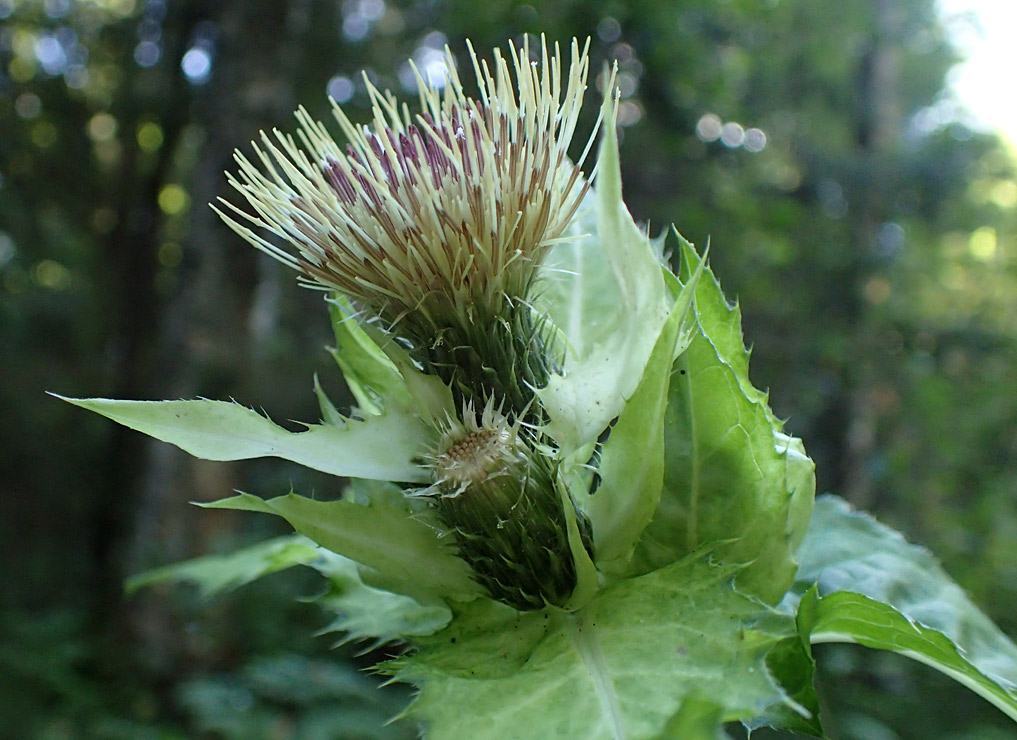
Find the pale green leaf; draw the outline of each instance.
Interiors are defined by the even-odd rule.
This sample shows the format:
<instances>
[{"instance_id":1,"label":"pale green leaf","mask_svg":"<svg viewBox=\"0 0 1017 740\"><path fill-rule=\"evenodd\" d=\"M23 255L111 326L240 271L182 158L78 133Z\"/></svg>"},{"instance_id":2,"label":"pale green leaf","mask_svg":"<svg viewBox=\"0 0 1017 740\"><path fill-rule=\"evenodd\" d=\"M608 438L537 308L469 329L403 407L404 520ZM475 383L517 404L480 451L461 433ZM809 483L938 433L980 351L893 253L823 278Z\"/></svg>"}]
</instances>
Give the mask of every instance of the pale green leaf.
<instances>
[{"instance_id":1,"label":"pale green leaf","mask_svg":"<svg viewBox=\"0 0 1017 740\"><path fill-rule=\"evenodd\" d=\"M318 400L323 422L334 426L341 427L345 426L346 420L338 410L321 385L316 373L314 376L314 388L315 394Z\"/></svg>"},{"instance_id":2,"label":"pale green leaf","mask_svg":"<svg viewBox=\"0 0 1017 740\"><path fill-rule=\"evenodd\" d=\"M374 641L381 643L412 637L432 634L446 626L452 617L451 610L441 601L422 603L404 594L383 590L364 583L360 567L355 561L323 549L322 556L311 565L330 580L330 590L315 600L319 605L338 615L323 631L344 633L344 639Z\"/></svg>"},{"instance_id":3,"label":"pale green leaf","mask_svg":"<svg viewBox=\"0 0 1017 740\"><path fill-rule=\"evenodd\" d=\"M731 585L732 569L710 565L697 556L644 576L621 581L601 591L576 614L554 610L520 613L486 600L463 605L447 629L419 641L420 651L394 665L397 677L420 685L420 693L409 714L425 721L430 740L545 740L549 738L582 738L586 740L639 740L660 737L688 697L709 697L719 708L710 721L750 720L772 714L777 706L795 706L767 670L767 654L783 640L796 636L792 620L735 591ZM702 706L693 706L685 717L698 713Z\"/></svg>"},{"instance_id":4,"label":"pale green leaf","mask_svg":"<svg viewBox=\"0 0 1017 740\"><path fill-rule=\"evenodd\" d=\"M448 538L442 540L434 528L404 508L376 501L364 504L347 501L316 501L293 493L267 500L247 494L241 495L204 505L209 508L233 509L269 513L283 517L299 532L323 547L353 560L370 570L364 573L365 579L373 585L426 600L430 597L471 598L481 593L480 587L472 581L468 567L451 551Z\"/></svg>"},{"instance_id":5,"label":"pale green leaf","mask_svg":"<svg viewBox=\"0 0 1017 740\"><path fill-rule=\"evenodd\" d=\"M406 350L396 342L393 334L387 333L374 323L359 321L360 317L345 298L336 294L330 302L331 316L338 347L333 354L343 372L351 391L360 404L365 406L367 413L380 413L384 408L417 414L433 426L442 424L457 414L450 389L436 376L422 372Z\"/></svg>"},{"instance_id":6,"label":"pale green leaf","mask_svg":"<svg viewBox=\"0 0 1017 740\"><path fill-rule=\"evenodd\" d=\"M576 582L573 592L564 606L571 611L577 610L586 604L596 594L599 584L599 574L591 556L583 542L579 527L578 519L574 503L566 487L557 487L557 489L566 523L568 543L576 574Z\"/></svg>"},{"instance_id":7,"label":"pale green leaf","mask_svg":"<svg viewBox=\"0 0 1017 740\"><path fill-rule=\"evenodd\" d=\"M332 475L420 483L429 482L429 473L417 463L417 457L429 447L433 432L417 418L407 413L390 412L382 416L346 420L344 427L329 425L310 425L306 431L293 434L252 410L235 403L207 400L157 401L134 401L99 399L75 399L56 396L73 404L96 412L126 426L176 446L199 458L217 461L241 460L262 457L279 457Z\"/></svg>"},{"instance_id":8,"label":"pale green leaf","mask_svg":"<svg viewBox=\"0 0 1017 740\"><path fill-rule=\"evenodd\" d=\"M450 388L437 376L422 372L407 350L395 341L394 335L385 332L375 324L368 322L358 325L358 341L371 342L375 348L383 354L397 371L409 398L408 404L403 410L413 411L433 426L440 426L446 423L450 417L455 418L459 412L455 406ZM406 402L400 391L393 397L398 405Z\"/></svg>"},{"instance_id":9,"label":"pale green leaf","mask_svg":"<svg viewBox=\"0 0 1017 740\"><path fill-rule=\"evenodd\" d=\"M654 317L661 323L668 307L660 268L661 260L647 236L634 222L623 200L617 125L612 119L616 109L607 101L605 105L605 117L608 122L604 127L604 137L599 150L596 181L598 237L620 289L623 311L631 315Z\"/></svg>"},{"instance_id":10,"label":"pale green leaf","mask_svg":"<svg viewBox=\"0 0 1017 740\"><path fill-rule=\"evenodd\" d=\"M966 655L958 650L958 646L941 632L909 619L889 605L856 593L837 591L820 598L814 588L806 593L800 604L798 620L802 631L809 636L813 644L836 642L861 644L866 647L895 652L930 666L959 682L990 702L1017 722L1017 685L979 670Z\"/></svg>"},{"instance_id":11,"label":"pale green leaf","mask_svg":"<svg viewBox=\"0 0 1017 740\"><path fill-rule=\"evenodd\" d=\"M433 633L446 625L451 618L451 610L441 601L423 604L408 596L373 587L363 582L358 563L321 547L303 535L290 535L272 539L222 555L209 555L150 570L130 578L125 586L128 592L159 583L182 582L195 584L205 598L240 587L267 575L299 565L312 567L329 580L329 591L315 599L322 608L337 615L324 631L345 633L344 639L361 640L367 639L383 642Z\"/></svg>"},{"instance_id":12,"label":"pale green leaf","mask_svg":"<svg viewBox=\"0 0 1017 740\"><path fill-rule=\"evenodd\" d=\"M705 265L706 255L699 257L691 244L675 230L679 245L678 251L681 261L681 275L685 277L696 272L706 271L708 275L702 290L697 290L695 298L696 314L700 324L721 358L732 370L740 388L747 398L763 405L775 427L779 428L783 425L772 414L767 404L768 394L755 388L749 380L749 366L750 352L745 348L739 307L728 303L715 276Z\"/></svg>"},{"instance_id":13,"label":"pale green leaf","mask_svg":"<svg viewBox=\"0 0 1017 740\"><path fill-rule=\"evenodd\" d=\"M880 612L877 620L901 627L906 635L917 634L935 643L934 657L909 656L929 663L962 681L1017 719L1017 646L992 623L949 576L927 550L909 543L899 534L865 514L853 511L847 503L837 497L825 496L818 500L810 528L799 552L800 566L795 591L787 600L789 607L811 584L817 584L829 619L852 616L856 601L835 592L852 592L893 608L900 619L872 605L864 605L864 610ZM922 630L934 631L957 647L965 663L1010 696L1008 708L1001 706L998 692L986 693L979 680L974 683L967 668L960 677L953 672L960 670L953 659L947 660L942 652L950 653L942 641ZM834 609L837 604L845 604L843 613ZM946 661L941 667L931 660Z\"/></svg>"},{"instance_id":14,"label":"pale green leaf","mask_svg":"<svg viewBox=\"0 0 1017 740\"><path fill-rule=\"evenodd\" d=\"M337 346L332 353L360 409L368 414L379 415L386 408L405 410L411 408L411 400L403 377L393 362L379 347L359 323L357 313L345 297L335 295L329 302L330 314Z\"/></svg>"},{"instance_id":15,"label":"pale green leaf","mask_svg":"<svg viewBox=\"0 0 1017 740\"><path fill-rule=\"evenodd\" d=\"M679 311L673 311L662 330L634 394L627 402L603 447L598 471L601 478L601 485L583 506L592 523L598 567L604 572L623 573L636 542L651 519L659 502L664 471L664 417L670 373L681 317Z\"/></svg>"},{"instance_id":16,"label":"pale green leaf","mask_svg":"<svg viewBox=\"0 0 1017 740\"><path fill-rule=\"evenodd\" d=\"M320 557L321 551L311 540L299 535L291 535L272 539L222 555L209 555L149 570L129 578L125 586L128 593L157 583L168 582L186 582L196 585L205 598L237 588L269 574L290 568L297 565L309 565Z\"/></svg>"},{"instance_id":17,"label":"pale green leaf","mask_svg":"<svg viewBox=\"0 0 1017 740\"><path fill-rule=\"evenodd\" d=\"M566 365L570 366L592 355L599 346L606 346L617 330L620 289L597 233L597 196L592 192L585 199L568 229L567 238L554 246L546 257L539 290L534 297L534 303L538 310L549 316L567 348Z\"/></svg>"},{"instance_id":18,"label":"pale green leaf","mask_svg":"<svg viewBox=\"0 0 1017 740\"><path fill-rule=\"evenodd\" d=\"M555 376L537 393L549 418L547 430L566 455L594 440L622 410L626 400L632 396L672 305L661 271L661 260L647 236L637 227L623 202L617 137L611 105L606 103L605 114L608 120L598 159L595 196L583 205L588 208L565 240L548 255L545 297L536 304L565 336L567 347L563 374ZM596 235L583 237L581 230L589 226L590 214L596 218Z\"/></svg>"},{"instance_id":19,"label":"pale green leaf","mask_svg":"<svg viewBox=\"0 0 1017 740\"><path fill-rule=\"evenodd\" d=\"M723 730L721 725L722 707L715 702L694 695L686 697L678 711L666 724L661 734L655 740L728 740L728 736Z\"/></svg>"},{"instance_id":20,"label":"pale green leaf","mask_svg":"<svg viewBox=\"0 0 1017 740\"><path fill-rule=\"evenodd\" d=\"M794 703L775 706L772 711L746 725L751 729L767 726L794 731L816 737L825 737L820 718L819 700L813 682L815 665L808 638L799 633L782 641L771 650L767 657L767 666L772 677L784 690ZM799 707L808 711L802 712Z\"/></svg>"},{"instance_id":21,"label":"pale green leaf","mask_svg":"<svg viewBox=\"0 0 1017 740\"><path fill-rule=\"evenodd\" d=\"M796 568L794 553L805 532L814 497L813 465L798 442L782 434L762 394L752 388L746 375L747 365L736 308L728 306L712 273L707 269L696 285L696 311L699 327L688 348L676 361L670 385L665 420L665 471L660 503L636 550L633 564L643 572L658 568L706 545L720 561L747 565L738 576L739 587L771 603L779 601L792 583ZM689 244L682 243L682 277L690 277L702 263Z\"/></svg>"}]
</instances>

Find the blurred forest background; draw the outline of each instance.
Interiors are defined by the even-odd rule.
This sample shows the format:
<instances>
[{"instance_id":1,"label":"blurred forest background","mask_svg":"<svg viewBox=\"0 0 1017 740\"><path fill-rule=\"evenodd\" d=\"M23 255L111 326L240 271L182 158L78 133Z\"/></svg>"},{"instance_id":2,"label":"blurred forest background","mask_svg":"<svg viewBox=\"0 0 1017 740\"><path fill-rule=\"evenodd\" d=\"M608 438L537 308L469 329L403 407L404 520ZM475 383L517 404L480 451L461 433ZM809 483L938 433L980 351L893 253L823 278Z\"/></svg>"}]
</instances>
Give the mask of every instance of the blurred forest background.
<instances>
[{"instance_id":1,"label":"blurred forest background","mask_svg":"<svg viewBox=\"0 0 1017 740\"><path fill-rule=\"evenodd\" d=\"M236 488L270 496L290 489L334 497L340 483L279 461L205 464L43 394L136 398L229 397L284 419L316 420L313 374L338 398L345 392L329 354L330 328L320 294L298 288L294 276L229 233L205 204L226 192L232 151L271 126L291 130L297 104L326 119L329 93L355 118L367 112L361 69L379 86L413 93L406 58L432 70L446 42L461 57L468 36L482 52L528 33L592 38L593 70L614 59L620 68L623 177L630 209L656 231L672 222L701 248L710 240L712 266L744 314L755 385L771 389L772 405L817 461L820 490L839 493L935 551L949 570L1010 635L1017 634L1017 168L1012 144L968 127L944 91L946 74L959 58L932 0L529 0L34 0L0 0L0 690L0 739L187 738L270 740L416 736L413 727L383 724L409 697L358 670L399 647L333 646L334 636L314 637L328 622L318 607L293 600L321 588L311 574L280 574L211 601L183 586L123 596L123 578L146 568L263 539L283 531L265 517L195 509L186 502L221 498ZM819 650L830 735L845 739L1012 738L1004 715L959 687L906 660L849 648Z\"/></svg>"}]
</instances>

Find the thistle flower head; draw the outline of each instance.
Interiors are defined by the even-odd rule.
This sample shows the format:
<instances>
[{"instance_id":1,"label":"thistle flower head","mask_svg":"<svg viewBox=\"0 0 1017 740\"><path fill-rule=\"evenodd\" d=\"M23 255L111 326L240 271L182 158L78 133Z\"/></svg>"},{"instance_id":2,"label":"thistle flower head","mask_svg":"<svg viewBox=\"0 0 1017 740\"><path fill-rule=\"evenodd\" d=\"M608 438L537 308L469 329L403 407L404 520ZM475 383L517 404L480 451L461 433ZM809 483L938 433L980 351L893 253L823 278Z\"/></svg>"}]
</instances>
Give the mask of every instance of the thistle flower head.
<instances>
[{"instance_id":1,"label":"thistle flower head","mask_svg":"<svg viewBox=\"0 0 1017 740\"><path fill-rule=\"evenodd\" d=\"M373 123L356 127L333 101L334 114L349 144L344 149L302 108L296 114L301 126L296 138L276 131L256 145L257 164L237 152L239 172L230 183L247 198L252 213L222 201L231 214L219 213L230 226L251 243L301 272L312 283L342 292L388 322L409 321L433 330L451 323L448 317L470 306L492 317L501 314L501 302L524 299L546 249L561 237L588 188L579 168L587 152L574 164L566 154L575 131L589 69L588 52L573 39L570 64L564 84L560 50L541 43L540 62L531 62L528 42L505 57L496 50L491 66L470 50L479 96L467 96L449 51L445 50L447 82L441 90L417 74L421 109L413 115L390 94L367 84L373 105ZM281 247L253 231L249 224L282 238Z\"/></svg>"}]
</instances>

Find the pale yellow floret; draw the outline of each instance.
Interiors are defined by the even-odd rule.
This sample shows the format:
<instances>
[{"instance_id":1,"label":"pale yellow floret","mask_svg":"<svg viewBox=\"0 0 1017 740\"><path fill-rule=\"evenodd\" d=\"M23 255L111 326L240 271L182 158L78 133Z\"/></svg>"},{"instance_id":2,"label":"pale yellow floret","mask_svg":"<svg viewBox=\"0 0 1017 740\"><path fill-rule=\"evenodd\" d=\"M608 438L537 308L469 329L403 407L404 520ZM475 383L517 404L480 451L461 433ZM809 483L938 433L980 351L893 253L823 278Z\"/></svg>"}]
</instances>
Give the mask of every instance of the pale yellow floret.
<instances>
[{"instance_id":1,"label":"pale yellow floret","mask_svg":"<svg viewBox=\"0 0 1017 740\"><path fill-rule=\"evenodd\" d=\"M435 450L426 456L434 472L435 483L416 493L422 496L458 496L468 490L471 485L506 475L510 469L525 462L524 446L519 438L521 423L509 421L500 408L495 407L493 399L488 399L482 411L477 411L470 403L463 407L460 419L449 417L442 426L440 440Z\"/></svg>"}]
</instances>

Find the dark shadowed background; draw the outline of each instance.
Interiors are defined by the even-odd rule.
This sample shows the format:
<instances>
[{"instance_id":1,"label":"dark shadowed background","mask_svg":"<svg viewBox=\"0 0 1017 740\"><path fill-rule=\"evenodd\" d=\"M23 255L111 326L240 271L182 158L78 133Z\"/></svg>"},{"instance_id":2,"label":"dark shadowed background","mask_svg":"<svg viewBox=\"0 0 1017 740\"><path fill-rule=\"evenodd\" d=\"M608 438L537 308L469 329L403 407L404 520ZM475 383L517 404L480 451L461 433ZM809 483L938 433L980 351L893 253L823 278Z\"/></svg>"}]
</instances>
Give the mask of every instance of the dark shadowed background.
<instances>
[{"instance_id":1,"label":"dark shadowed background","mask_svg":"<svg viewBox=\"0 0 1017 740\"><path fill-rule=\"evenodd\" d=\"M316 607L293 600L319 587L311 575L287 572L209 602L183 586L123 596L122 578L155 565L249 543L284 530L257 515L198 510L187 502L219 499L237 488L267 496L293 489L335 496L341 482L275 460L236 464L200 462L43 394L135 398L230 397L284 420L317 420L312 374L338 399L345 393L326 347L331 335L321 297L227 230L205 204L226 192L232 152L266 128L292 129L298 103L325 119L329 93L362 120L368 107L361 69L379 86L414 96L406 58L432 71L446 42L462 60L467 36L480 51L541 31L556 40L590 36L594 71L616 59L620 70L623 177L630 209L656 232L672 222L701 248L710 240L712 266L743 312L755 379L818 463L819 490L839 493L934 550L957 579L1011 635L1017 634L1017 171L1013 146L963 124L944 95L945 76L958 58L932 0L645 0L634 2L471 0L218 0L0 0L0 717L0 738L300 739L414 737L413 727L383 724L409 697L358 670L400 647L344 646L314 634L326 621ZM949 681L896 657L830 646L819 652L822 692L831 737L847 739L1004 738L1013 732L1001 713ZM592 126L599 93L586 110Z\"/></svg>"}]
</instances>

